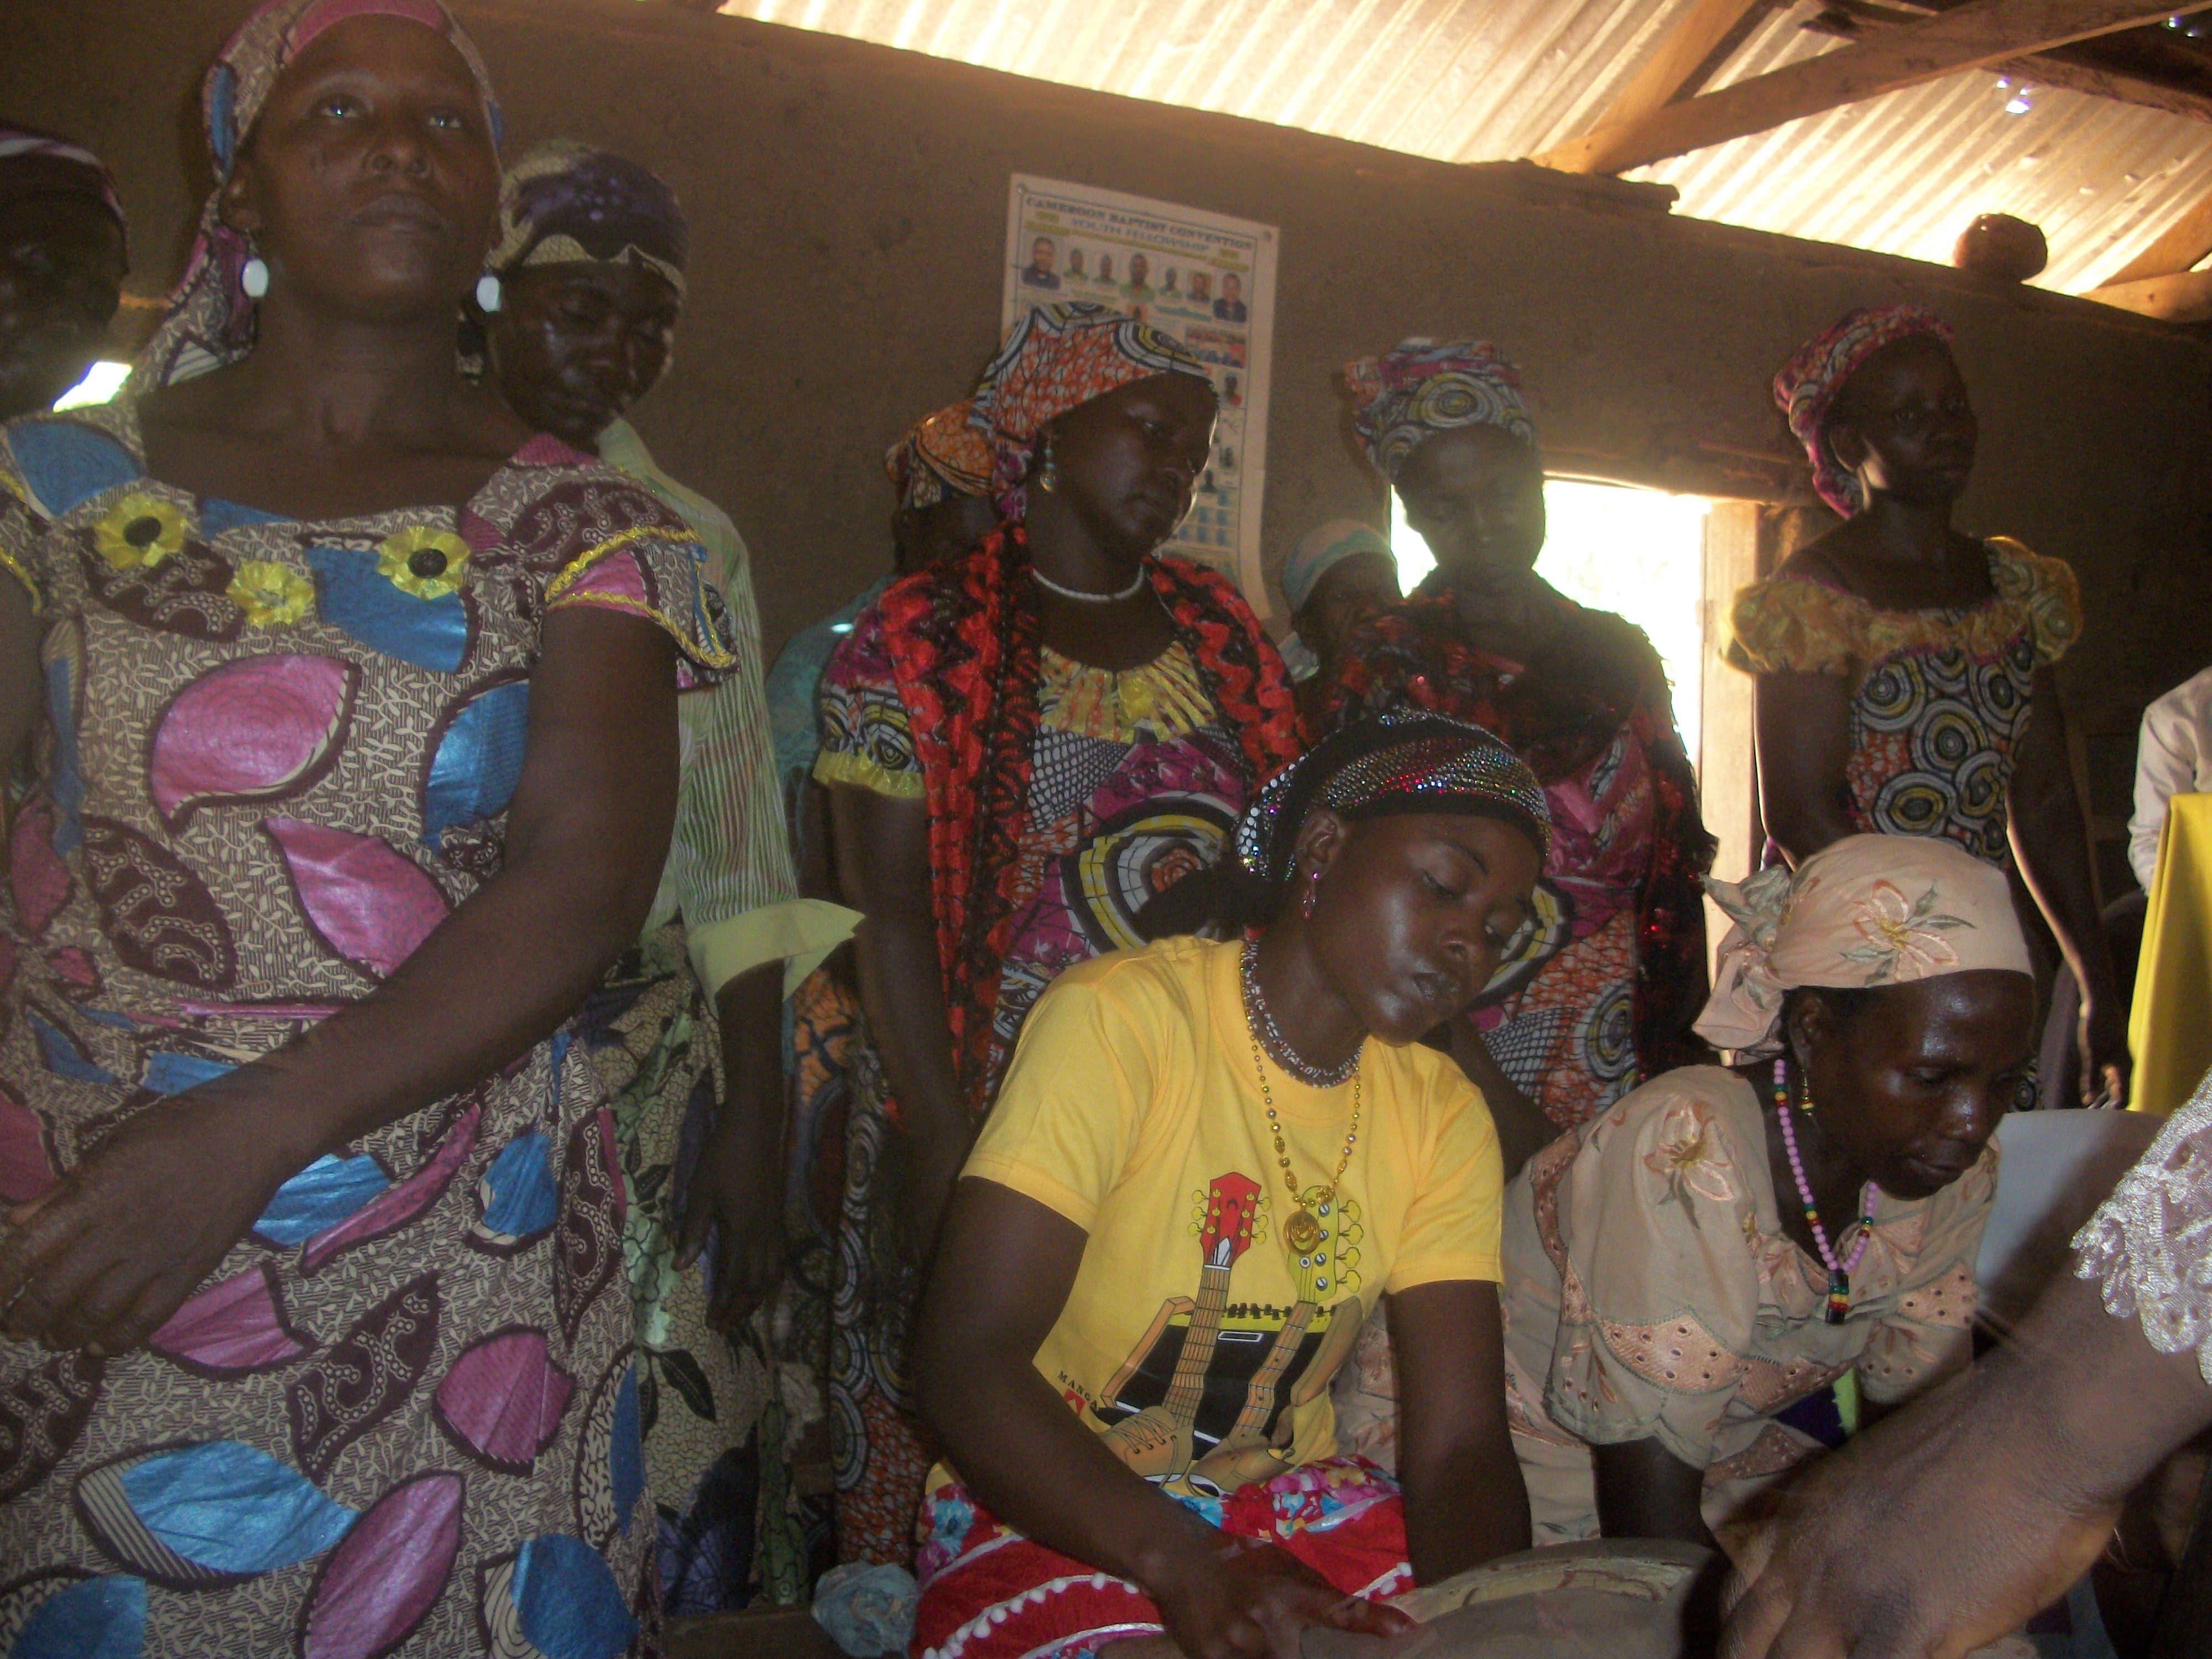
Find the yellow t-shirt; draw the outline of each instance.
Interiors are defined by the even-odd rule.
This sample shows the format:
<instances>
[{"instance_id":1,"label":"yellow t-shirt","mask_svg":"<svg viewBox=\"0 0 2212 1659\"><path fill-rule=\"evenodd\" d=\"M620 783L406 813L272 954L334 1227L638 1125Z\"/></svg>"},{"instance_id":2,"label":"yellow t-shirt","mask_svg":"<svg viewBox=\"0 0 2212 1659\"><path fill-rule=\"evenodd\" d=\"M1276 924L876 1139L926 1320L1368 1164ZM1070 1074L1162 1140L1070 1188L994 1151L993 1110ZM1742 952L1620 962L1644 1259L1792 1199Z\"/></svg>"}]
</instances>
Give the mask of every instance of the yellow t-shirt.
<instances>
[{"instance_id":1,"label":"yellow t-shirt","mask_svg":"<svg viewBox=\"0 0 2212 1659\"><path fill-rule=\"evenodd\" d=\"M1368 1042L1360 1060L1361 1125L1335 1203L1322 1215L1316 1200L1344 1152L1354 1085L1316 1090L1264 1063L1294 1173L1325 1234L1313 1255L1296 1257L1282 1240L1289 1195L1264 1113L1239 985L1240 946L1182 937L1072 967L1045 992L1026 1024L997 1103L963 1173L1010 1187L1066 1217L1090 1235L1066 1308L1035 1358L1037 1368L1131 1467L1153 1480L1224 1492L1334 1452L1328 1382L1379 1295L1430 1282L1500 1279L1501 1162L1493 1125L1480 1096L1449 1056L1426 1048Z\"/></svg>"}]
</instances>

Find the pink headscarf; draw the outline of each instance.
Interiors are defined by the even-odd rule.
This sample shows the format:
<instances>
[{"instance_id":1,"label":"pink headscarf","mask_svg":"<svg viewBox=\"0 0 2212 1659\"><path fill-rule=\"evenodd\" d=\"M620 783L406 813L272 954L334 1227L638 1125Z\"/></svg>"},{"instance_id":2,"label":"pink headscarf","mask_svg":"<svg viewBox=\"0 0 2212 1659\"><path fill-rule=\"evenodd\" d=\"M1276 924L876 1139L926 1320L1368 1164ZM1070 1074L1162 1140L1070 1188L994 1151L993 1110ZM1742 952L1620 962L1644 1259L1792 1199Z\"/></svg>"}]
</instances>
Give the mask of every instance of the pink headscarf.
<instances>
[{"instance_id":1,"label":"pink headscarf","mask_svg":"<svg viewBox=\"0 0 2212 1659\"><path fill-rule=\"evenodd\" d=\"M1860 835L1840 839L1806 860L1794 874L1783 866L1764 870L1741 884L1706 881L1706 890L1735 923L1720 947L1715 988L1694 1029L1713 1044L1747 1060L1780 1052L1780 1026L1787 991L1802 987L1869 989L1976 969L2032 970L2004 872L1944 837Z\"/></svg>"},{"instance_id":2,"label":"pink headscarf","mask_svg":"<svg viewBox=\"0 0 2212 1659\"><path fill-rule=\"evenodd\" d=\"M1851 517L1864 505L1863 489L1856 477L1839 466L1825 445L1825 428L1833 400L1856 370L1876 351L1900 339L1925 336L1952 344L1955 331L1937 314L1920 306L1899 303L1855 309L1805 343L1777 374L1773 382L1773 398L1786 415L1790 429L1807 449L1817 493L1842 516Z\"/></svg>"}]
</instances>

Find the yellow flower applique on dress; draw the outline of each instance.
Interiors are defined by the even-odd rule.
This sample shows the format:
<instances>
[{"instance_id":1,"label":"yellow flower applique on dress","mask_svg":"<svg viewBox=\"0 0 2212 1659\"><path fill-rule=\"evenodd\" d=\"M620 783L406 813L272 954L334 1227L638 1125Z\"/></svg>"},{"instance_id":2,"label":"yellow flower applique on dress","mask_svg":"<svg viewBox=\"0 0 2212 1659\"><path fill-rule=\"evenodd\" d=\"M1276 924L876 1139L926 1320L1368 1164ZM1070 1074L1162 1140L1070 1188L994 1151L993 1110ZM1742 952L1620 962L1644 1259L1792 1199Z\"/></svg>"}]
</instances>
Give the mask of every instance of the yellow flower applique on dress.
<instances>
[{"instance_id":1,"label":"yellow flower applique on dress","mask_svg":"<svg viewBox=\"0 0 2212 1659\"><path fill-rule=\"evenodd\" d=\"M187 532L185 516L175 505L136 491L125 495L94 526L94 550L111 568L119 572L153 568L184 547Z\"/></svg>"},{"instance_id":2,"label":"yellow flower applique on dress","mask_svg":"<svg viewBox=\"0 0 2212 1659\"><path fill-rule=\"evenodd\" d=\"M434 601L447 597L460 588L470 554L468 544L454 532L423 526L410 526L386 538L378 547L378 572L396 586L418 599Z\"/></svg>"},{"instance_id":3,"label":"yellow flower applique on dress","mask_svg":"<svg viewBox=\"0 0 2212 1659\"><path fill-rule=\"evenodd\" d=\"M315 594L313 584L307 576L282 564L265 561L252 561L241 564L226 595L241 608L250 626L267 628L290 625L301 620L312 609Z\"/></svg>"}]
</instances>

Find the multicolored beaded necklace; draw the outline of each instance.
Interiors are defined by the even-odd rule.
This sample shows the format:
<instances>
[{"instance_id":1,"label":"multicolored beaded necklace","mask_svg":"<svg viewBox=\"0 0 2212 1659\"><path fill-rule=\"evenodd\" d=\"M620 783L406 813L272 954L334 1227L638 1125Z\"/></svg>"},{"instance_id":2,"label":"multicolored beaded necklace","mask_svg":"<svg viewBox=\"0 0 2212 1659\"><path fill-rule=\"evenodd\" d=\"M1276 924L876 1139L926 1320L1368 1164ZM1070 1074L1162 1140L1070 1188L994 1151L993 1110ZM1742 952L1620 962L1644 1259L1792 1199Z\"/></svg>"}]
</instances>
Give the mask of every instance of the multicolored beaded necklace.
<instances>
[{"instance_id":1,"label":"multicolored beaded necklace","mask_svg":"<svg viewBox=\"0 0 2212 1659\"><path fill-rule=\"evenodd\" d=\"M1772 1089L1785 1148L1804 1212L1828 1276L1824 1321L1832 1327L1846 1323L1850 1310L1850 1276L1860 1264L1870 1238L1875 1182L1865 1182L1861 1196L1858 1239L1848 1259L1839 1263L1820 1221L1797 1145L1784 1059L1778 1057L1772 1069ZM1808 1095L1805 1109L1809 1117L1813 1107Z\"/></svg>"}]
</instances>

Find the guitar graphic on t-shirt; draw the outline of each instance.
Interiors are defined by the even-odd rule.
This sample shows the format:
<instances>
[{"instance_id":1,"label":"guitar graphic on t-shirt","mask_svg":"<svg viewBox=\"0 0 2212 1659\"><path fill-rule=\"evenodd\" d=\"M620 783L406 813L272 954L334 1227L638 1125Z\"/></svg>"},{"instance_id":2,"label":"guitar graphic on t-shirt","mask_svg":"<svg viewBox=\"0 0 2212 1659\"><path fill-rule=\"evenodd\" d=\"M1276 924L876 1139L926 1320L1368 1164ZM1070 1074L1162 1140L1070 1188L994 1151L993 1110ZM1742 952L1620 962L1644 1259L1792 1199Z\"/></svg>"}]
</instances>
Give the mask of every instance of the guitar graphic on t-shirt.
<instances>
[{"instance_id":1,"label":"guitar graphic on t-shirt","mask_svg":"<svg viewBox=\"0 0 2212 1659\"><path fill-rule=\"evenodd\" d=\"M1269 1419L1274 1419L1274 1437L1286 1449L1291 1435L1291 1418L1277 1412L1280 1389L1322 1307L1321 1298L1331 1286L1341 1291L1340 1274L1347 1246L1360 1237L1356 1206L1342 1200L1324 1238L1328 1247L1310 1256L1291 1258L1298 1294L1266 1358L1248 1382L1243 1407L1228 1432L1190 1471L1192 1479L1227 1492L1279 1472L1283 1465L1267 1436ZM1303 1405L1319 1394L1346 1355L1363 1319L1363 1306L1357 1296L1346 1296L1328 1310L1321 1346L1291 1391L1290 1404Z\"/></svg>"},{"instance_id":2,"label":"guitar graphic on t-shirt","mask_svg":"<svg viewBox=\"0 0 2212 1659\"><path fill-rule=\"evenodd\" d=\"M1233 1266L1252 1243L1260 1193L1256 1181L1232 1172L1216 1178L1210 1185L1198 1224L1200 1249L1200 1288L1194 1302L1172 1297L1105 1395L1111 1401L1136 1370L1175 1314L1188 1310L1189 1321L1164 1400L1110 1425L1101 1437L1125 1463L1150 1480L1173 1480L1189 1468L1194 1455L1193 1431L1203 1398L1206 1375L1226 1308Z\"/></svg>"}]
</instances>

